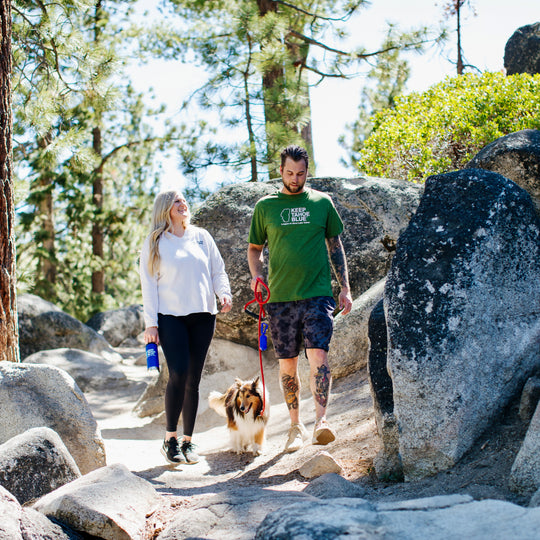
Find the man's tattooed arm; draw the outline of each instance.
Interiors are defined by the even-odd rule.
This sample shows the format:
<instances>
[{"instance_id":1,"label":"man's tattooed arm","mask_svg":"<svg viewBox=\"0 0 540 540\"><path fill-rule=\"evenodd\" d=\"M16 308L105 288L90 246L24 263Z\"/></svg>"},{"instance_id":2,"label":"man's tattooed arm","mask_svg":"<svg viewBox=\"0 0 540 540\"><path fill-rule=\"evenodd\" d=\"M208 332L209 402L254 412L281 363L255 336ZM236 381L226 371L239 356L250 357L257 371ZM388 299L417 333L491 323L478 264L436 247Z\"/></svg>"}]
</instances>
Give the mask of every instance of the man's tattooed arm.
<instances>
[{"instance_id":1,"label":"man's tattooed arm","mask_svg":"<svg viewBox=\"0 0 540 540\"><path fill-rule=\"evenodd\" d=\"M349 280L346 259L343 245L339 236L335 236L327 239L326 241L332 265L338 282L341 288L349 288Z\"/></svg>"}]
</instances>

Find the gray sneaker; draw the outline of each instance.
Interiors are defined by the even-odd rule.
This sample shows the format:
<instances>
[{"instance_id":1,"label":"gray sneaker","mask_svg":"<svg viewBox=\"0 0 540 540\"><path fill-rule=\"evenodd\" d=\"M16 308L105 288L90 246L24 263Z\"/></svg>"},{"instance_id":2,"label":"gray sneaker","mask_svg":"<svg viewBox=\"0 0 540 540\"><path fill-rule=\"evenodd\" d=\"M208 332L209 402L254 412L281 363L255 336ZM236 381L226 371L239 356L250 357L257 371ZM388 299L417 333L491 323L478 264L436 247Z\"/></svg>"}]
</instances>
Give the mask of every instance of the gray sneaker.
<instances>
[{"instance_id":1,"label":"gray sneaker","mask_svg":"<svg viewBox=\"0 0 540 540\"><path fill-rule=\"evenodd\" d=\"M284 453L291 453L297 451L303 447L305 441L308 437L307 432L305 428L302 423L296 423L292 424L288 431L288 436L287 441L284 448Z\"/></svg>"},{"instance_id":2,"label":"gray sneaker","mask_svg":"<svg viewBox=\"0 0 540 540\"><path fill-rule=\"evenodd\" d=\"M186 460L182 452L179 447L177 439L174 436L169 439L164 441L161 450L162 455L166 458L169 463L176 464L186 463Z\"/></svg>"},{"instance_id":3,"label":"gray sneaker","mask_svg":"<svg viewBox=\"0 0 540 540\"><path fill-rule=\"evenodd\" d=\"M183 440L181 447L181 451L185 459L185 463L192 464L198 463L200 459L195 450L195 445L190 441Z\"/></svg>"}]
</instances>

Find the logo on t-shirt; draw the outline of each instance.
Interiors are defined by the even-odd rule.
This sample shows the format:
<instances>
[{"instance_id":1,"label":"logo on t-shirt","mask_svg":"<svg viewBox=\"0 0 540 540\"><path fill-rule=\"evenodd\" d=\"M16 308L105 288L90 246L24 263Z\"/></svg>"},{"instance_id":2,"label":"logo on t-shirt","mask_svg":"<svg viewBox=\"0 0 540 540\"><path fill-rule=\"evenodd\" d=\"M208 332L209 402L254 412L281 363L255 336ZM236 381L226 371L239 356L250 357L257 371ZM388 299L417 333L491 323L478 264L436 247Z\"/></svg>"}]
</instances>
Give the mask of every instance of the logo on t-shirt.
<instances>
[{"instance_id":1,"label":"logo on t-shirt","mask_svg":"<svg viewBox=\"0 0 540 540\"><path fill-rule=\"evenodd\" d=\"M310 213L305 207L300 207L296 208L287 208L282 210L281 215L282 225L305 224L310 223L309 219Z\"/></svg>"}]
</instances>

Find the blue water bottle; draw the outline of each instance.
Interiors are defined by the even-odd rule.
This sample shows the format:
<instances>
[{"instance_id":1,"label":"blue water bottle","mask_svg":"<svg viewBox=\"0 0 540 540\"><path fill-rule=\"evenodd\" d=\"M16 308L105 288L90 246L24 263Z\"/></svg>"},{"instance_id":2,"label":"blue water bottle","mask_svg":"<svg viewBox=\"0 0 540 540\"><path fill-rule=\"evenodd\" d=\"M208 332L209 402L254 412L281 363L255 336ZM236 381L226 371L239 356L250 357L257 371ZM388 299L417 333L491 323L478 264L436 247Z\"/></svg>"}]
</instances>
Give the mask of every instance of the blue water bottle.
<instances>
[{"instance_id":1,"label":"blue water bottle","mask_svg":"<svg viewBox=\"0 0 540 540\"><path fill-rule=\"evenodd\" d=\"M147 367L148 371L159 371L159 363L158 348L156 343L148 343L146 346L146 353Z\"/></svg>"},{"instance_id":2,"label":"blue water bottle","mask_svg":"<svg viewBox=\"0 0 540 540\"><path fill-rule=\"evenodd\" d=\"M259 346L261 351L266 351L267 349L267 339L266 332L268 328L268 324L266 323L261 323L261 329Z\"/></svg>"}]
</instances>

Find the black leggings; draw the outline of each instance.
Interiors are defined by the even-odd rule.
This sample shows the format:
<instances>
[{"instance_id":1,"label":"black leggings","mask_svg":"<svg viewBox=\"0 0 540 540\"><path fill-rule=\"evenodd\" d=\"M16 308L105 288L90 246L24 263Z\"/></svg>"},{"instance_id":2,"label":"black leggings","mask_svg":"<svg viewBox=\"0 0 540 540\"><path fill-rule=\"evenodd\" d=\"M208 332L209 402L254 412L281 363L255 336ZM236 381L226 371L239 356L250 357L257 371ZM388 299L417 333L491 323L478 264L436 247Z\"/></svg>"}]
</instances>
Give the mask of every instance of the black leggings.
<instances>
[{"instance_id":1,"label":"black leggings","mask_svg":"<svg viewBox=\"0 0 540 540\"><path fill-rule=\"evenodd\" d=\"M170 432L176 432L179 418L182 412L183 435L191 437L193 433L199 400L199 385L206 356L214 333L216 316L210 313L196 313L185 316L178 316L158 314L158 328L160 343L166 359L169 372L169 379L167 384L165 396L166 430Z\"/></svg>"}]
</instances>

